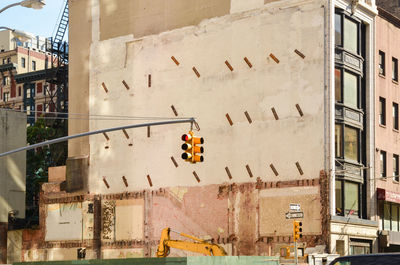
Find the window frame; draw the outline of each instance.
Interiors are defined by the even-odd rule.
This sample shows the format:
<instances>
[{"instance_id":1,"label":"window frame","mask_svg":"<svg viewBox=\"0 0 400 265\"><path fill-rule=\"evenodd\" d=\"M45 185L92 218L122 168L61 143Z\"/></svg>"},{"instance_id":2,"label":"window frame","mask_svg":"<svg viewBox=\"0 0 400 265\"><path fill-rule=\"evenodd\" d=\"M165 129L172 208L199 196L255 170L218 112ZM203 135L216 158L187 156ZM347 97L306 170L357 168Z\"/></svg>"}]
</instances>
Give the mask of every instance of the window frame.
<instances>
[{"instance_id":1,"label":"window frame","mask_svg":"<svg viewBox=\"0 0 400 265\"><path fill-rule=\"evenodd\" d=\"M355 55L361 56L361 21L356 18L353 17L342 9L336 9L335 12L335 16L338 15L340 16L340 28L341 26L340 32L341 40L339 45L336 44L336 38L334 42L336 47L340 47L344 50L352 54L357 54ZM357 24L357 52L355 53L345 48L344 31L344 23L345 19L346 19ZM335 29L335 33L336 35L336 31ZM336 24L336 22L333 23Z\"/></svg>"},{"instance_id":2,"label":"window frame","mask_svg":"<svg viewBox=\"0 0 400 265\"><path fill-rule=\"evenodd\" d=\"M380 50L379 49L378 66L378 73L383 76L385 76L385 69L386 71L385 62L385 52L384 52ZM381 62L381 58L382 60L382 65Z\"/></svg>"},{"instance_id":3,"label":"window frame","mask_svg":"<svg viewBox=\"0 0 400 265\"><path fill-rule=\"evenodd\" d=\"M392 81L397 82L398 82L398 59L394 57L392 57Z\"/></svg>"},{"instance_id":4,"label":"window frame","mask_svg":"<svg viewBox=\"0 0 400 265\"><path fill-rule=\"evenodd\" d=\"M379 214L381 222L382 230L391 231L396 231L396 232L400 231L400 205L396 203L386 201L382 201L382 202L380 205L381 213ZM394 230L393 227L393 206L397 207L397 230ZM386 219L388 221L389 225L389 227L386 227L385 225L385 206L389 207L389 219Z\"/></svg>"},{"instance_id":5,"label":"window frame","mask_svg":"<svg viewBox=\"0 0 400 265\"><path fill-rule=\"evenodd\" d=\"M387 179L387 152L383 150L381 150L379 154L379 162L380 178L384 180Z\"/></svg>"},{"instance_id":6,"label":"window frame","mask_svg":"<svg viewBox=\"0 0 400 265\"><path fill-rule=\"evenodd\" d=\"M386 99L383 97L379 97L379 115L378 120L380 125L385 126L386 126Z\"/></svg>"},{"instance_id":7,"label":"window frame","mask_svg":"<svg viewBox=\"0 0 400 265\"><path fill-rule=\"evenodd\" d=\"M342 179L336 179L335 182L335 195L336 194L336 187L337 183L340 183L340 189L341 195L340 193L341 199L341 205L337 205L337 200L335 199L335 205L336 203L335 209L336 207L335 211L336 215L350 217L356 217L361 218L362 200L361 201L362 197L361 195L362 191L362 184L358 182L351 181ZM353 184L357 185L358 191L357 197L358 205L357 210L353 212L356 214L349 214L350 212L346 213L347 209L345 209L346 205L346 183L349 184ZM337 198L337 195L334 197Z\"/></svg>"},{"instance_id":8,"label":"window frame","mask_svg":"<svg viewBox=\"0 0 400 265\"><path fill-rule=\"evenodd\" d=\"M399 155L397 154L393 154L392 169L393 167L393 179L395 182L399 182Z\"/></svg>"},{"instance_id":9,"label":"window frame","mask_svg":"<svg viewBox=\"0 0 400 265\"><path fill-rule=\"evenodd\" d=\"M394 102L393 103L392 107L393 117L393 129L395 130L399 130L399 112L398 103Z\"/></svg>"},{"instance_id":10,"label":"window frame","mask_svg":"<svg viewBox=\"0 0 400 265\"><path fill-rule=\"evenodd\" d=\"M361 149L361 131L359 128L345 124L346 123L335 123L335 133L336 131L336 126L340 126L341 139L340 140L341 156L336 156L336 149L335 152L335 157L349 162L358 164L360 163L361 155L360 157L361 152L360 147ZM345 143L345 129L346 127L357 131L357 160L355 160L351 159L346 156ZM335 143L336 141L336 132L335 134ZM335 144L335 149L336 147L336 142Z\"/></svg>"},{"instance_id":11,"label":"window frame","mask_svg":"<svg viewBox=\"0 0 400 265\"><path fill-rule=\"evenodd\" d=\"M361 76L358 74L347 69L339 67L335 67L335 73L337 69L340 73L340 92L341 100L339 101L336 100L336 89L337 91L336 84L336 73L335 76L335 102L338 103L343 104L343 105L352 109L356 109L359 110L363 108L362 104L361 103ZM348 104L347 100L345 97L345 89L344 85L345 75L348 74L356 77L357 81L356 87L357 91L356 92L357 96L356 103L356 107L353 106Z\"/></svg>"}]
</instances>

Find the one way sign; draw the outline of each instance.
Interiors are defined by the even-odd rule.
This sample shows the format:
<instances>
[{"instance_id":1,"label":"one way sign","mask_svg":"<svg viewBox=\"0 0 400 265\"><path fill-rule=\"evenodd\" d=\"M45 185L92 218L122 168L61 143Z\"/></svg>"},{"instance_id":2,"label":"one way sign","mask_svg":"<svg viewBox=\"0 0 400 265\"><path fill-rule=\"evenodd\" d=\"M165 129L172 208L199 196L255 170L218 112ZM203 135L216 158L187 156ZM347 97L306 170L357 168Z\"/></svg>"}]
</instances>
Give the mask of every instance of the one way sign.
<instances>
[{"instance_id":1,"label":"one way sign","mask_svg":"<svg viewBox=\"0 0 400 265\"><path fill-rule=\"evenodd\" d=\"M302 212L287 212L285 215L287 220L288 219L295 219L302 218L304 217L304 213Z\"/></svg>"}]
</instances>

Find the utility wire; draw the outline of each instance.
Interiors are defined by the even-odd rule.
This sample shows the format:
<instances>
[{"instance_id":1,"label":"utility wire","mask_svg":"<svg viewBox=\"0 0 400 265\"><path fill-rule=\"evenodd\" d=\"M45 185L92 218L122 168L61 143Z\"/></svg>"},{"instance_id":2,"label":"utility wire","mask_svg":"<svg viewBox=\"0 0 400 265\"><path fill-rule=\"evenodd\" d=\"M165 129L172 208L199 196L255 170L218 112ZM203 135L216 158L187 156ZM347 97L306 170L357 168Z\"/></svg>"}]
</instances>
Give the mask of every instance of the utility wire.
<instances>
[{"instance_id":1,"label":"utility wire","mask_svg":"<svg viewBox=\"0 0 400 265\"><path fill-rule=\"evenodd\" d=\"M30 112L32 113L49 114L61 115L74 116L79 116L88 117L90 118L85 118L90 120L91 118L90 117L100 117L112 119L115 118L119 118L133 120L175 120L188 119L192 117L167 117L145 116L135 116L115 115L111 115L93 114L71 113L57 112L53 112L35 111L31 110ZM67 117L69 118L57 117L37 117L39 118L43 118L64 119L77 119L79 118L75 118ZM24 113L26 113L30 110L22 110L4 109L7 111L19 112Z\"/></svg>"}]
</instances>

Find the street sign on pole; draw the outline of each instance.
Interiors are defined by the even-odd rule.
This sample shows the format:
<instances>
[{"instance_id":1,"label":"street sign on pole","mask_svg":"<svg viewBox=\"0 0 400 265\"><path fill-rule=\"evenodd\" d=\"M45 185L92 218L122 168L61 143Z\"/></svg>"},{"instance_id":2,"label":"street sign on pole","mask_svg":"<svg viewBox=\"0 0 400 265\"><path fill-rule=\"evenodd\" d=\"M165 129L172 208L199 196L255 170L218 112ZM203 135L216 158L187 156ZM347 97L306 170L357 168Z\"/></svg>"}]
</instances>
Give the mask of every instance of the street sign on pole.
<instances>
[{"instance_id":1,"label":"street sign on pole","mask_svg":"<svg viewBox=\"0 0 400 265\"><path fill-rule=\"evenodd\" d=\"M304 218L304 213L302 212L287 212L285 215L286 219L291 219Z\"/></svg>"},{"instance_id":2,"label":"street sign on pole","mask_svg":"<svg viewBox=\"0 0 400 265\"><path fill-rule=\"evenodd\" d=\"M302 211L301 210L300 204L294 203L290 203L290 211L298 212Z\"/></svg>"}]
</instances>

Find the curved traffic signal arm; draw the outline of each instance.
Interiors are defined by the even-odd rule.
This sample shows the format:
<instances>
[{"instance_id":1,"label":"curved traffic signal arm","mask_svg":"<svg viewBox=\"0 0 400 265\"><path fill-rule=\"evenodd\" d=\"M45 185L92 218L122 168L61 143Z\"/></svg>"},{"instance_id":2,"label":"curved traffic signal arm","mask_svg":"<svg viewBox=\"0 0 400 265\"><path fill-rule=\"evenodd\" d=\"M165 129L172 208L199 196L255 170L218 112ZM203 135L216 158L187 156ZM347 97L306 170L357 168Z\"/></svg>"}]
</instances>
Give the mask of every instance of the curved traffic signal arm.
<instances>
[{"instance_id":1,"label":"curved traffic signal arm","mask_svg":"<svg viewBox=\"0 0 400 265\"><path fill-rule=\"evenodd\" d=\"M301 238L302 238L302 222L298 221L293 221L293 235L295 243L297 241Z\"/></svg>"},{"instance_id":2,"label":"curved traffic signal arm","mask_svg":"<svg viewBox=\"0 0 400 265\"><path fill-rule=\"evenodd\" d=\"M181 155L182 159L192 163L201 162L205 161L204 160L203 156L198 154L204 152L204 148L201 146L197 146L204 143L204 138L200 137L194 137L194 135L193 131L189 131L187 134L183 134L181 138L186 143L183 143L181 147L185 152Z\"/></svg>"}]
</instances>

